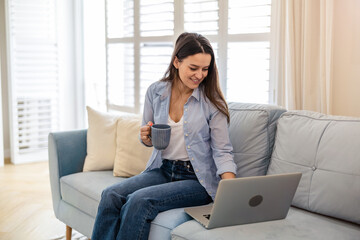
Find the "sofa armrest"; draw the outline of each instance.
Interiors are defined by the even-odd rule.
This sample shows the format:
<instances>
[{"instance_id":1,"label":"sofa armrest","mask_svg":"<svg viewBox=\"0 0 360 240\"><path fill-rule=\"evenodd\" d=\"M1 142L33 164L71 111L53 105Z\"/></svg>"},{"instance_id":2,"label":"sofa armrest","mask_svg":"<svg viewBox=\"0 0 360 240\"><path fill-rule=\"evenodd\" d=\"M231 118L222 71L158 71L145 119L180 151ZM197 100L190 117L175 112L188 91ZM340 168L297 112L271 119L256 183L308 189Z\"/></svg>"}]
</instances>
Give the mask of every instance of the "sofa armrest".
<instances>
[{"instance_id":1,"label":"sofa armrest","mask_svg":"<svg viewBox=\"0 0 360 240\"><path fill-rule=\"evenodd\" d=\"M62 132L58 132L50 133L48 137L49 168L50 180L53 204L55 215L57 216L58 212L57 210L61 199L60 182L60 178L63 176L83 171L82 170L87 152L87 130L78 130Z\"/></svg>"}]
</instances>

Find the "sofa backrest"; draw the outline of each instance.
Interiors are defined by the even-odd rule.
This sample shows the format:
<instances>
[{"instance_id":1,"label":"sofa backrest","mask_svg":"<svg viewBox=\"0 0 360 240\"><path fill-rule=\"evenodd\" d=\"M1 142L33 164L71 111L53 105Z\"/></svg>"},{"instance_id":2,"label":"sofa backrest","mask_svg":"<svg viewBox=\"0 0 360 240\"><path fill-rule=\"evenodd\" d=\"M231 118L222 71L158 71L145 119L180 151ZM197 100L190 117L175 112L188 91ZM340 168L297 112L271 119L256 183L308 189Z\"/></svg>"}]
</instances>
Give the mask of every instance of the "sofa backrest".
<instances>
[{"instance_id":1,"label":"sofa backrest","mask_svg":"<svg viewBox=\"0 0 360 240\"><path fill-rule=\"evenodd\" d=\"M303 175L293 201L293 205L308 210L326 215L331 216L360 224L360 119L345 117L323 115L323 114L306 111L294 111L283 114L278 121L275 143L268 174L272 174L288 172L301 172Z\"/></svg>"},{"instance_id":2,"label":"sofa backrest","mask_svg":"<svg viewBox=\"0 0 360 240\"><path fill-rule=\"evenodd\" d=\"M229 103L230 120L229 133L233 147L234 159L237 166L237 177L256 176L265 175L267 170L271 155L274 142L274 138L276 130L276 121L285 110L277 106L262 104L238 103Z\"/></svg>"}]
</instances>

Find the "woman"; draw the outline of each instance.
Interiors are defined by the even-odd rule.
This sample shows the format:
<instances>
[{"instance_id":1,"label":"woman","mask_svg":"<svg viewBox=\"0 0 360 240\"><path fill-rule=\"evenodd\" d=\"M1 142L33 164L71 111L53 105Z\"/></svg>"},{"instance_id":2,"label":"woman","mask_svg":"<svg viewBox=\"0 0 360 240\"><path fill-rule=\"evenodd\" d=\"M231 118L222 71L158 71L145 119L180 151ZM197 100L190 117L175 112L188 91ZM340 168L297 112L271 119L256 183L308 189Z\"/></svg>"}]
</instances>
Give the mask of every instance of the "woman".
<instances>
[{"instance_id":1,"label":"woman","mask_svg":"<svg viewBox=\"0 0 360 240\"><path fill-rule=\"evenodd\" d=\"M219 181L223 179L235 177L236 166L233 160L232 149L228 133L229 114L227 106L219 86L218 75L213 50L208 40L199 34L191 33L182 33L177 40L170 64L163 79L152 84L148 89L146 94L140 138L143 144L147 146L152 146L150 125L154 123L168 123L172 128L169 146L163 151L154 149L151 157L144 172L112 186L104 190L95 223L92 239L147 239L149 234L151 221L156 217L158 213L166 210L207 204L213 201Z\"/></svg>"}]
</instances>

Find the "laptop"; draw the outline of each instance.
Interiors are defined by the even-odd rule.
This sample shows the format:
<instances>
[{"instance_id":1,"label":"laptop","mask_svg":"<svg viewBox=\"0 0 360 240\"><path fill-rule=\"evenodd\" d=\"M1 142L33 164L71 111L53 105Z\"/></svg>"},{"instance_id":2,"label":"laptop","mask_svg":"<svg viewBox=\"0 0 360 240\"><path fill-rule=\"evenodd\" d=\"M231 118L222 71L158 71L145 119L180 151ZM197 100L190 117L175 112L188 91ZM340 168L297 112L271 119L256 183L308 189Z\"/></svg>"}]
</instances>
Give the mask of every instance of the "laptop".
<instances>
[{"instance_id":1,"label":"laptop","mask_svg":"<svg viewBox=\"0 0 360 240\"><path fill-rule=\"evenodd\" d=\"M225 179L220 181L215 199L213 204L201 206L185 208L184 211L208 229L236 225L283 219L286 217L300 180L302 173L287 173L285 174L279 174L263 176L246 177L231 179Z\"/></svg>"}]
</instances>

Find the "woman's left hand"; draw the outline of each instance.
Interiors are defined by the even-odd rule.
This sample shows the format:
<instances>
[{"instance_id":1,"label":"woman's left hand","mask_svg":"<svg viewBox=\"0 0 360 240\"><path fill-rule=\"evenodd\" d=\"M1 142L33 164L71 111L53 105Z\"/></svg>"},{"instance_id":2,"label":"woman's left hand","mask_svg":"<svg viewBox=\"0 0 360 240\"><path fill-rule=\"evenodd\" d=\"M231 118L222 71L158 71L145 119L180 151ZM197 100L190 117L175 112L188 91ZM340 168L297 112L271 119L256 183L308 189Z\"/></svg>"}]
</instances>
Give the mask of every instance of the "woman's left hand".
<instances>
[{"instance_id":1,"label":"woman's left hand","mask_svg":"<svg viewBox=\"0 0 360 240\"><path fill-rule=\"evenodd\" d=\"M226 172L222 174L221 173L221 178L224 179L231 179L236 177L234 173L230 172Z\"/></svg>"}]
</instances>

